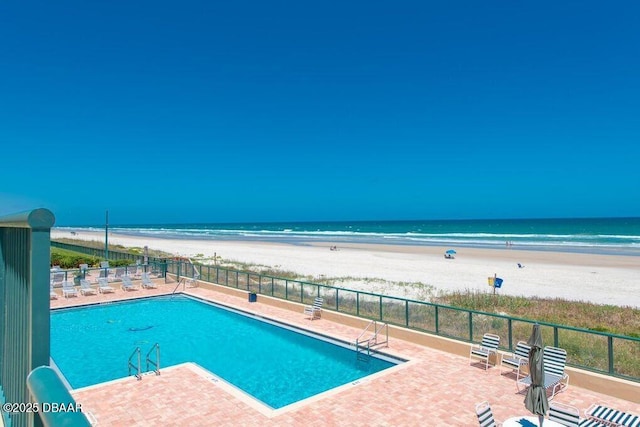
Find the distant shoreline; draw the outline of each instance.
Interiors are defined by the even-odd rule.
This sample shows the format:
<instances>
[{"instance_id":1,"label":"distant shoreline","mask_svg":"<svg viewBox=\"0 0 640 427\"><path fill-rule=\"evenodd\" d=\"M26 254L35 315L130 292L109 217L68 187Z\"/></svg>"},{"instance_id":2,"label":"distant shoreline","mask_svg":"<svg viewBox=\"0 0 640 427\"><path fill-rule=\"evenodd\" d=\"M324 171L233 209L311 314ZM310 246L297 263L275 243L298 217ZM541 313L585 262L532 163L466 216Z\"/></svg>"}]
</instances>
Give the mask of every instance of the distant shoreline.
<instances>
[{"instance_id":1,"label":"distant shoreline","mask_svg":"<svg viewBox=\"0 0 640 427\"><path fill-rule=\"evenodd\" d=\"M561 299L640 308L640 265L636 257L612 255L502 249L458 248L455 259L444 259L444 251L449 247L316 242L305 246L267 242L236 240L171 239L164 237L140 237L109 232L109 242L127 247L147 247L182 256L207 258L220 257L224 260L261 266L295 273L314 281L360 290L407 298L418 298L428 292L470 291L489 292L488 278L496 275L504 279L504 285L498 292L506 295ZM52 230L52 237L104 241L104 233L81 231L72 236L69 231ZM330 250L330 246L337 246L337 251Z\"/></svg>"},{"instance_id":2,"label":"distant shoreline","mask_svg":"<svg viewBox=\"0 0 640 427\"><path fill-rule=\"evenodd\" d=\"M640 257L640 247L626 247L601 245L582 246L566 244L535 244L510 241L508 246L507 241L488 243L474 243L467 241L445 242L417 241L405 240L398 238L386 238L382 236L370 237L365 234L317 236L312 237L301 235L290 236L284 235L273 236L256 234L250 235L229 235L221 234L211 235L183 234L169 230L154 233L150 231L143 232L136 228L129 228L115 227L109 229L109 234L127 236L138 238L157 238L175 240L220 242L257 242L279 244L287 244L297 246L312 246L325 244L346 246L351 245L372 245L417 247L486 249L491 250L520 251L531 251L551 253L566 253L620 256L631 257ZM61 233L79 232L102 234L102 240L104 240L104 231L94 227L57 227L52 230Z\"/></svg>"}]
</instances>

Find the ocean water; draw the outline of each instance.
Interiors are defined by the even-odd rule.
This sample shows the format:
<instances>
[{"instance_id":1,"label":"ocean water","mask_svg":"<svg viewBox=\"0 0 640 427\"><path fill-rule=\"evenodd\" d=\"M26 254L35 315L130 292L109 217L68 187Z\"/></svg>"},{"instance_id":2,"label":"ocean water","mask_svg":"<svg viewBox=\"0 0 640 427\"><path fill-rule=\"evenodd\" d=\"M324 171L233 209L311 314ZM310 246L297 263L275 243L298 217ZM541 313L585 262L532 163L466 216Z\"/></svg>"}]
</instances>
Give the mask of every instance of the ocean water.
<instances>
[{"instance_id":1,"label":"ocean water","mask_svg":"<svg viewBox=\"0 0 640 427\"><path fill-rule=\"evenodd\" d=\"M424 245L457 247L506 248L509 241L509 249L542 250L640 256L640 218L564 218L559 219L442 220L406 221L356 221L322 222L161 224L139 225L109 225L110 232L130 235L182 239L233 240L246 240L289 243L302 245L317 242L326 242L336 245L344 243L364 243L406 245ZM58 230L78 231L83 230L104 231L104 225L93 227L57 227Z\"/></svg>"}]
</instances>

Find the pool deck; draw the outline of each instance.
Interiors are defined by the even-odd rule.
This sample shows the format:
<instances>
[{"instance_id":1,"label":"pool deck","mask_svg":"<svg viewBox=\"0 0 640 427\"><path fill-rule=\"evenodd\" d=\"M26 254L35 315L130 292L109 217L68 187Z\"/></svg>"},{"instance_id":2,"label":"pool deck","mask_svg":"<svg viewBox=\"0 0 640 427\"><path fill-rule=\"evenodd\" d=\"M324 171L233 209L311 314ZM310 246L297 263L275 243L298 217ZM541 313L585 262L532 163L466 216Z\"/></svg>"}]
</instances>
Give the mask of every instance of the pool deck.
<instances>
[{"instance_id":1,"label":"pool deck","mask_svg":"<svg viewBox=\"0 0 640 427\"><path fill-rule=\"evenodd\" d=\"M190 363L162 369L160 376L147 374L139 381L132 377L72 391L72 395L98 426L256 426L298 426L478 426L474 408L477 403L486 400L491 404L496 420L501 421L511 417L529 415L523 404L524 393L517 393L514 376L500 375L498 368L492 367L487 371L470 363L468 358L392 338L384 352L410 360L410 362L380 373L355 385L348 385L276 411L263 410L252 400L233 392ZM361 330L324 319L309 321L301 313L279 308L258 302L250 304L246 299L199 287L186 289L185 293L327 335L353 342ZM568 389L555 396L554 401L575 406L583 412L593 403L602 403L621 410L640 414L640 404L570 385ZM114 293L62 298L51 301L51 308L66 307L172 293L176 283L165 284L157 279L158 288L125 292L118 288ZM184 319L184 327L189 328L189 319ZM95 369L87 363L87 369Z\"/></svg>"}]
</instances>

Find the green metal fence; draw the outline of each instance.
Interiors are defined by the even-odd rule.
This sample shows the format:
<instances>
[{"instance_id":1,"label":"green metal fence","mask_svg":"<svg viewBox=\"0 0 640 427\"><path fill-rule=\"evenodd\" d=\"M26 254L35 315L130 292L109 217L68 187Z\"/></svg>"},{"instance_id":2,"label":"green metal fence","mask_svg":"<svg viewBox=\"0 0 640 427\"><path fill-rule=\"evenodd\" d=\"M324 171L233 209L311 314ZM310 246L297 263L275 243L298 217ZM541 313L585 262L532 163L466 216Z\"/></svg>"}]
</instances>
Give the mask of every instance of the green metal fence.
<instances>
[{"instance_id":1,"label":"green metal fence","mask_svg":"<svg viewBox=\"0 0 640 427\"><path fill-rule=\"evenodd\" d=\"M197 264L200 280L305 304L311 304L316 296L323 296L326 309L413 329L467 342L480 342L484 333L490 332L500 335L503 349L513 350L518 341L528 339L535 321L491 313L487 313L419 301L283 278L215 266ZM541 327L544 343L566 349L568 354L568 364L583 369L640 382L640 338L625 336L542 322L538 322ZM166 260L166 271L175 275L193 277L193 265L186 261ZM67 245L67 249L80 251L81 246ZM110 256L121 256L109 251Z\"/></svg>"},{"instance_id":2,"label":"green metal fence","mask_svg":"<svg viewBox=\"0 0 640 427\"><path fill-rule=\"evenodd\" d=\"M480 342L484 333L488 332L500 335L503 348L512 350L519 340L528 340L535 321L491 313L487 313L396 297L271 276L208 265L198 265L201 280L305 304L311 304L316 296L324 297L323 308L468 342ZM567 349L569 365L588 370L640 382L640 338L631 337L542 322L536 322L540 324L545 344ZM189 263L169 261L168 271L188 276Z\"/></svg>"}]
</instances>

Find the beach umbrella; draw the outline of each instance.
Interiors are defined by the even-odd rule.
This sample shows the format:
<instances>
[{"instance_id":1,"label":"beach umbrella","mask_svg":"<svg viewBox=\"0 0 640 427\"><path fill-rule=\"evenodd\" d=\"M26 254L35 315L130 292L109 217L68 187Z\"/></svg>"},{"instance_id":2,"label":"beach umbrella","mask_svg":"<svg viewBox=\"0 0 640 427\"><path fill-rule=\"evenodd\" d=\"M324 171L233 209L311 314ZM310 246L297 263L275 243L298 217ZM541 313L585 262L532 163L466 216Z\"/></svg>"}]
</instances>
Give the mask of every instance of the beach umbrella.
<instances>
[{"instance_id":1,"label":"beach umbrella","mask_svg":"<svg viewBox=\"0 0 640 427\"><path fill-rule=\"evenodd\" d=\"M529 374L531 378L531 384L527 391L524 402L527 409L539 418L539 425L543 426L544 417L549 408L544 381L543 343L539 325L536 323L533 327L532 333L527 343L531 348L529 352Z\"/></svg>"},{"instance_id":2,"label":"beach umbrella","mask_svg":"<svg viewBox=\"0 0 640 427\"><path fill-rule=\"evenodd\" d=\"M452 249L450 249L446 251L446 254L456 254L456 251Z\"/></svg>"}]
</instances>

